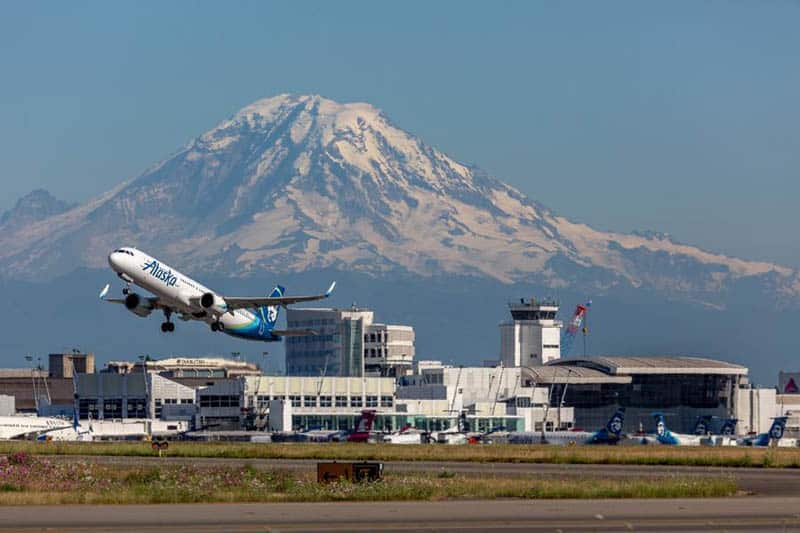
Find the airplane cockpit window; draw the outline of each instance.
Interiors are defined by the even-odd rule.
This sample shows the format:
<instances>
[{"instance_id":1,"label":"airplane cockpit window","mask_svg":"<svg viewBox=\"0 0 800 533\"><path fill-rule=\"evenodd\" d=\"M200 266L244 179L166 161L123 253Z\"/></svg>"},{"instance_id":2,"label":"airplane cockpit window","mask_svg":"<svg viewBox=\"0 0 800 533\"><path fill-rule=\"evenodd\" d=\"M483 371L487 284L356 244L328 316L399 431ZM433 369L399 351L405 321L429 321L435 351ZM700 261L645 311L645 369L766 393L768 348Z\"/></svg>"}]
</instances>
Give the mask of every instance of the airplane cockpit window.
<instances>
[{"instance_id":1,"label":"airplane cockpit window","mask_svg":"<svg viewBox=\"0 0 800 533\"><path fill-rule=\"evenodd\" d=\"M122 248L115 250L114 253L122 253L127 255L134 256L134 253L127 249Z\"/></svg>"}]
</instances>

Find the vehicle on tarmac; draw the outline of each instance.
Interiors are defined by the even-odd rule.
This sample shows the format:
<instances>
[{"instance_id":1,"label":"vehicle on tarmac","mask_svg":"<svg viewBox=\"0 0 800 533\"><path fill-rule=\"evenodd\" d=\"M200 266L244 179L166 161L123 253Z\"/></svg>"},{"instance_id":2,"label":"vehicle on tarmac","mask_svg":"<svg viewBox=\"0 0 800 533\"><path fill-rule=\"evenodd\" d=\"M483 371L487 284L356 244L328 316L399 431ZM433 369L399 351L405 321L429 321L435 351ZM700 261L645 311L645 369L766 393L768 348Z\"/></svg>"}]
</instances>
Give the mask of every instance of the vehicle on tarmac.
<instances>
[{"instance_id":1,"label":"vehicle on tarmac","mask_svg":"<svg viewBox=\"0 0 800 533\"><path fill-rule=\"evenodd\" d=\"M161 324L161 332L174 332L175 326L171 316L176 315L183 321L195 320L207 323L213 332L223 332L238 338L268 342L280 341L283 337L316 335L316 331L299 329L279 330L275 328L280 307L296 303L320 300L329 297L335 287L335 282L322 294L307 296L285 296L285 289L278 284L267 297L230 297L221 295L156 259L133 247L125 247L114 250L108 257L109 265L126 284L122 298L107 298L110 286L106 285L100 293L100 299L107 302L123 304L129 311L140 317L147 317L154 311L162 311L166 320ZM131 283L151 292L154 296L144 296L130 290Z\"/></svg>"},{"instance_id":2,"label":"vehicle on tarmac","mask_svg":"<svg viewBox=\"0 0 800 533\"><path fill-rule=\"evenodd\" d=\"M544 443L556 445L583 445L606 444L616 444L621 440L625 411L625 407L619 407L611 417L605 427L594 432L582 431L553 431L543 433L539 432L512 432L508 434L507 442L515 444L535 444Z\"/></svg>"}]
</instances>

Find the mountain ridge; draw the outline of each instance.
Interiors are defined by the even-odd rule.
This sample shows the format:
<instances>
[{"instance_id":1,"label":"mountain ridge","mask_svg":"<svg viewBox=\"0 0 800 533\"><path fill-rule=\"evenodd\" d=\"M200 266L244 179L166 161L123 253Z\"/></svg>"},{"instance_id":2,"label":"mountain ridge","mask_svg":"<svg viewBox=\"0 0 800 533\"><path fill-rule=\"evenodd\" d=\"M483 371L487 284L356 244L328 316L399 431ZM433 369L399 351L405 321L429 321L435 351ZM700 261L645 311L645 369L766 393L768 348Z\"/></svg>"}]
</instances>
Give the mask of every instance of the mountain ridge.
<instances>
[{"instance_id":1,"label":"mountain ridge","mask_svg":"<svg viewBox=\"0 0 800 533\"><path fill-rule=\"evenodd\" d=\"M626 234L600 231L569 220L478 168L464 165L396 126L378 109L366 103L341 104L317 95L284 94L251 103L138 176L87 202L0 234L0 266L10 279L50 279L78 267L102 268L108 250L123 244L139 246L179 267L188 261L202 273L224 269L233 277L329 268L350 269L378 277L402 272L417 276L460 275L492 278L505 283L533 283L556 288L606 292L622 286L649 288L673 297L716 305L720 294L732 290L742 280L753 281L764 295L785 302L800 293L800 277L796 270L766 262L737 259L673 241L668 235L652 232Z\"/></svg>"}]
</instances>

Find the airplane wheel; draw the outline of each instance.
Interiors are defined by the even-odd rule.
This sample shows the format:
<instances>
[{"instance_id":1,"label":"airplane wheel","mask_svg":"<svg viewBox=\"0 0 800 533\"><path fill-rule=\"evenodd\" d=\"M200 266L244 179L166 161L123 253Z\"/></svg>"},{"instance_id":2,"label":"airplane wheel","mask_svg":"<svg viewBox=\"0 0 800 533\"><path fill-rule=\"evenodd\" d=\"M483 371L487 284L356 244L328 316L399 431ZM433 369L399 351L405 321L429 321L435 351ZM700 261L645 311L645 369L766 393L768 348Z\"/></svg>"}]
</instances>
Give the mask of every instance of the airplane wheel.
<instances>
[{"instance_id":1,"label":"airplane wheel","mask_svg":"<svg viewBox=\"0 0 800 533\"><path fill-rule=\"evenodd\" d=\"M220 331L219 330L219 324L215 322L212 322L210 326L211 330L214 332Z\"/></svg>"},{"instance_id":2,"label":"airplane wheel","mask_svg":"<svg viewBox=\"0 0 800 533\"><path fill-rule=\"evenodd\" d=\"M164 323L161 324L161 331L163 332L167 332L168 330L169 323L164 322Z\"/></svg>"},{"instance_id":3,"label":"airplane wheel","mask_svg":"<svg viewBox=\"0 0 800 533\"><path fill-rule=\"evenodd\" d=\"M170 332L174 332L175 328L175 324L169 321L167 329Z\"/></svg>"}]
</instances>

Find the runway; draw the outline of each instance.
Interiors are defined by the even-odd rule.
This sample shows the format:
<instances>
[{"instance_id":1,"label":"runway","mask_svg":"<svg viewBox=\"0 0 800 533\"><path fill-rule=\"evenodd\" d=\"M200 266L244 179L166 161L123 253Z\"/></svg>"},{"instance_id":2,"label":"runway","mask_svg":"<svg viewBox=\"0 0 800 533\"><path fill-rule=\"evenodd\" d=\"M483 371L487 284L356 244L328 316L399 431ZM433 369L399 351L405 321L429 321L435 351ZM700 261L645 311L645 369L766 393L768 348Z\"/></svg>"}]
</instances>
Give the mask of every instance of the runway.
<instances>
[{"instance_id":1,"label":"runway","mask_svg":"<svg viewBox=\"0 0 800 533\"><path fill-rule=\"evenodd\" d=\"M783 531L800 530L800 497L748 498L714 499L634 500L533 500L347 503L236 504L3 507L1 531L18 531L49 528L61 531L123 532L144 531L196 532L215 531L398 531L564 531L586 530L597 531L673 531L678 527L682 531L735 530Z\"/></svg>"},{"instance_id":2,"label":"runway","mask_svg":"<svg viewBox=\"0 0 800 533\"><path fill-rule=\"evenodd\" d=\"M793 469L781 469L637 465L605 465L504 463L402 461L384 461L385 472L439 472L443 470L451 472L477 475L554 477L563 478L600 479L634 477L639 478L655 478L669 476L696 476L709 477L730 476L735 478L741 491L757 496L800 496L800 471ZM216 466L220 465L239 466L247 464L264 469L285 469L297 471L315 471L317 460L199 458L167 457L94 456L47 456L50 460L65 461L84 461L105 464L131 465L186 464L197 466Z\"/></svg>"}]
</instances>

